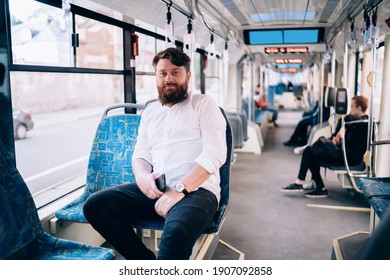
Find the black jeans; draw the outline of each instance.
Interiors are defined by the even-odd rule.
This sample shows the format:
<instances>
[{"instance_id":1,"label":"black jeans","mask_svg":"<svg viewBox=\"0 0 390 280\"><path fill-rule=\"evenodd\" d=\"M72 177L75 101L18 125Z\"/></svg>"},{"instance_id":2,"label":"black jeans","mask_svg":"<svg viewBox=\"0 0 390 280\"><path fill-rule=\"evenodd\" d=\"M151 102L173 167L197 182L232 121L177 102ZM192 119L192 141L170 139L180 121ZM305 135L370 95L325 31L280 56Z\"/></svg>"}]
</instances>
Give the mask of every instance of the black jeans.
<instances>
[{"instance_id":1,"label":"black jeans","mask_svg":"<svg viewBox=\"0 0 390 280\"><path fill-rule=\"evenodd\" d=\"M293 133L290 138L290 140L291 142L300 144L304 145L307 143L308 133L308 127L313 125L313 117L311 116L305 116L300 120L295 128Z\"/></svg>"},{"instance_id":2,"label":"black jeans","mask_svg":"<svg viewBox=\"0 0 390 280\"><path fill-rule=\"evenodd\" d=\"M156 200L152 200L146 197L140 190L136 184L123 184L125 185L116 186L97 192L91 195L86 202L84 208L84 214L89 223L125 258L138 260L145 259L154 259L157 257L142 242L135 232L131 225L133 221L141 219L160 218L155 211L154 207ZM218 205L215 195L207 190L201 188L186 196L169 210L166 218L159 248L157 259L189 259L192 252L192 248L198 238L211 222L217 209Z\"/></svg>"},{"instance_id":3,"label":"black jeans","mask_svg":"<svg viewBox=\"0 0 390 280\"><path fill-rule=\"evenodd\" d=\"M310 171L312 175L312 180L316 182L317 189L320 189L325 188L323 181L320 174L320 164L318 160L313 156L311 150L311 146L307 146L304 150L302 155L298 177L299 180L305 180L307 171L310 170Z\"/></svg>"}]
</instances>

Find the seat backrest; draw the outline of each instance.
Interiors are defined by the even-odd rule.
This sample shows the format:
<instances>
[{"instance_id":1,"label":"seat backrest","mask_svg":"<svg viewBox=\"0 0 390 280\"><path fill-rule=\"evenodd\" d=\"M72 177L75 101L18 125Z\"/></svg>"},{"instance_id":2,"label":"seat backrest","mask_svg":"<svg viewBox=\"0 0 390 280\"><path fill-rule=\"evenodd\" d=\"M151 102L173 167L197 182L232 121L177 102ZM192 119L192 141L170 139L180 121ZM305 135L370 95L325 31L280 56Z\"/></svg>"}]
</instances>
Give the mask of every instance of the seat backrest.
<instances>
[{"instance_id":1,"label":"seat backrest","mask_svg":"<svg viewBox=\"0 0 390 280\"><path fill-rule=\"evenodd\" d=\"M0 259L4 259L11 255L15 252L43 234L44 232L39 219L34 201L28 188L20 174L12 162L10 157L1 141L0 143Z\"/></svg>"},{"instance_id":2,"label":"seat backrest","mask_svg":"<svg viewBox=\"0 0 390 280\"><path fill-rule=\"evenodd\" d=\"M243 146L244 139L243 132L243 127L241 118L235 113L227 112L226 114L227 118L232 130L233 136L233 144L234 148L242 148Z\"/></svg>"},{"instance_id":3,"label":"seat backrest","mask_svg":"<svg viewBox=\"0 0 390 280\"><path fill-rule=\"evenodd\" d=\"M226 160L224 164L220 167L220 179L221 195L220 204L219 202L220 207L224 205L227 205L229 198L230 173L230 169L232 158L232 153L233 149L232 142L232 130L227 118L227 117L223 109L221 109L221 111L226 121L226 141L227 151Z\"/></svg>"},{"instance_id":4,"label":"seat backrest","mask_svg":"<svg viewBox=\"0 0 390 280\"><path fill-rule=\"evenodd\" d=\"M221 111L226 121L226 139L227 151L226 160L224 164L220 168L220 181L221 195L218 209L213 221L206 231L210 233L218 231L221 223L226 213L227 208L229 199L230 174L230 168L232 159L233 143L232 134L232 130L230 124L226 115L223 109L221 107Z\"/></svg>"},{"instance_id":5,"label":"seat backrest","mask_svg":"<svg viewBox=\"0 0 390 280\"><path fill-rule=\"evenodd\" d=\"M236 113L240 116L242 122L243 130L243 140L246 141L248 140L248 124L246 114L247 113L241 112Z\"/></svg>"},{"instance_id":6,"label":"seat backrest","mask_svg":"<svg viewBox=\"0 0 390 280\"><path fill-rule=\"evenodd\" d=\"M135 114L123 114L104 117L98 126L90 154L88 166L87 177L85 192L88 194L116 185L122 184L126 182L135 182L135 179L132 168L132 156L133 154L140 122L140 116Z\"/></svg>"}]
</instances>

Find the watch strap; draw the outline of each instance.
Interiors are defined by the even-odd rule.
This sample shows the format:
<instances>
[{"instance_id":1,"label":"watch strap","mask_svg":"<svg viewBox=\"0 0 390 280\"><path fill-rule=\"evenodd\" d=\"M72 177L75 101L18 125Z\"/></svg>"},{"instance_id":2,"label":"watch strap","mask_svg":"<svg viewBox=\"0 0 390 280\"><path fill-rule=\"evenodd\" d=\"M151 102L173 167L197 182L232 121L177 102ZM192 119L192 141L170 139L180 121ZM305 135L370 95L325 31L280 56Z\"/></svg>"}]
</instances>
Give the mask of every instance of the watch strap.
<instances>
[{"instance_id":1,"label":"watch strap","mask_svg":"<svg viewBox=\"0 0 390 280\"><path fill-rule=\"evenodd\" d=\"M182 192L186 197L189 193L185 188L184 188Z\"/></svg>"}]
</instances>

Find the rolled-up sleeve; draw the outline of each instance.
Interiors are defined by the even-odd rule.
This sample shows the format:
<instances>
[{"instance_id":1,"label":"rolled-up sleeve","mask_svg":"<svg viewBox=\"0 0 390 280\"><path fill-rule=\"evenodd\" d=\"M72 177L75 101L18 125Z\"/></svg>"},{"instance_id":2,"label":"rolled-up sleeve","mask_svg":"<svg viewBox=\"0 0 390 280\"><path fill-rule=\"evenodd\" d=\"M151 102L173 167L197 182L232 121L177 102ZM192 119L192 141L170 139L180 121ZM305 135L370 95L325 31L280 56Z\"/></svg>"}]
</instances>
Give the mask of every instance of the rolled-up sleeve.
<instances>
[{"instance_id":1,"label":"rolled-up sleeve","mask_svg":"<svg viewBox=\"0 0 390 280\"><path fill-rule=\"evenodd\" d=\"M227 147L226 146L226 121L219 108L212 98L204 98L197 109L200 117L200 123L202 142L202 151L194 161L205 169L211 174L215 174L224 163L226 160Z\"/></svg>"}]
</instances>

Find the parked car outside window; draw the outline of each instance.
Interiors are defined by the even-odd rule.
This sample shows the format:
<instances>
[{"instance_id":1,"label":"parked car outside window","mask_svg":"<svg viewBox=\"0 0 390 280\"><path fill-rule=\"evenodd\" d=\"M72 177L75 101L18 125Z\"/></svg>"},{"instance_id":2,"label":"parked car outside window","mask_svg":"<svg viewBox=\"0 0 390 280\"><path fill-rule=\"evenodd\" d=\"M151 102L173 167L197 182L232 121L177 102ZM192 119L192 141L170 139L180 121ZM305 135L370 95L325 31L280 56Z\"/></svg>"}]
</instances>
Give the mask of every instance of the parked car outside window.
<instances>
[{"instance_id":1,"label":"parked car outside window","mask_svg":"<svg viewBox=\"0 0 390 280\"><path fill-rule=\"evenodd\" d=\"M27 131L33 129L34 125L30 114L27 112L17 108L13 108L13 119L14 133L15 139L25 139L27 136Z\"/></svg>"}]
</instances>

